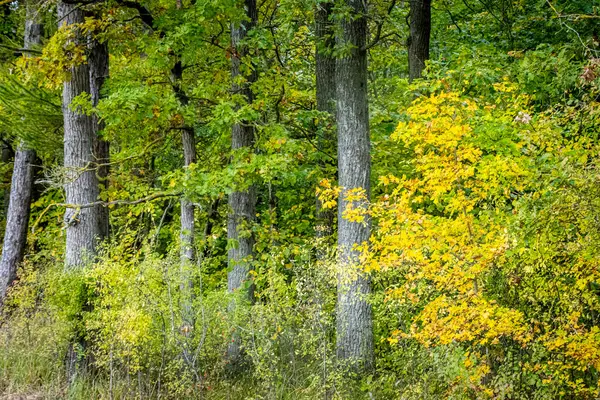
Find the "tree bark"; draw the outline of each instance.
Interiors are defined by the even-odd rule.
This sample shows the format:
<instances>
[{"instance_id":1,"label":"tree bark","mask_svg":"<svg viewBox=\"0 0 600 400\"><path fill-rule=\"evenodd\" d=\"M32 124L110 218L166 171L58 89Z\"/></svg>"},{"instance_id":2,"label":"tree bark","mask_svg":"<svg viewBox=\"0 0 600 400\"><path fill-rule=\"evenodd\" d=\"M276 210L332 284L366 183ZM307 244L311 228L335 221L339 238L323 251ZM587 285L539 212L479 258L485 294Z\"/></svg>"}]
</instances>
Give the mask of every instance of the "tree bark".
<instances>
[{"instance_id":1,"label":"tree bark","mask_svg":"<svg viewBox=\"0 0 600 400\"><path fill-rule=\"evenodd\" d=\"M409 80L417 79L422 77L422 73L425 68L425 63L429 58L431 27L431 0L410 0L410 35L408 39L409 75Z\"/></svg>"},{"instance_id":2,"label":"tree bark","mask_svg":"<svg viewBox=\"0 0 600 400\"><path fill-rule=\"evenodd\" d=\"M35 151L28 148L24 142L20 142L15 154L12 179L7 212L7 218L2 257L0 261L0 304L4 300L7 290L16 278L17 268L22 261L27 241L27 233L34 179L34 163L36 159ZM38 10L35 3L28 1L26 5L26 14L24 40L24 48L29 49L41 45L42 37L42 25L40 21Z\"/></svg>"},{"instance_id":3,"label":"tree bark","mask_svg":"<svg viewBox=\"0 0 600 400\"><path fill-rule=\"evenodd\" d=\"M370 223L368 219L363 223L349 221L342 216L350 203L345 196L354 189L364 189L368 200L370 193L370 140L367 89L367 58L366 43L367 35L366 2L362 0L346 0L345 4L350 10L351 15L341 21L339 41L344 48L349 48L348 53L338 58L336 68L338 152L338 164L339 184L342 189L339 200L338 211L338 264L337 345L337 356L340 361L359 369L372 367L373 357L372 311L367 297L370 292L370 281L360 268L359 251L354 247L370 240ZM354 201L352 206L356 208L366 208L365 202Z\"/></svg>"},{"instance_id":4,"label":"tree bark","mask_svg":"<svg viewBox=\"0 0 600 400\"><path fill-rule=\"evenodd\" d=\"M248 300L252 303L254 296L254 288L249 276L251 266L249 259L253 253L254 239L252 234L247 232L255 218L256 196L256 188L252 185L245 190L236 190L231 193L228 200L229 210L227 227L228 241L231 246L228 251L228 292L232 293L238 290L244 290ZM242 43L248 32L257 24L258 12L255 0L245 0L245 8L247 20L231 28L232 51L231 60L232 64L231 71L233 82L232 93L242 93L249 104L253 102L253 94L249 84L256 81L256 75L255 71L244 77L246 82L240 86L237 82L241 74L240 67L242 58L248 55L248 48ZM248 123L237 123L232 128L232 151L252 147L254 143L254 128ZM239 335L235 334L233 340L229 347L228 352L229 361L234 365L238 363L242 353ZM231 304L229 308L235 308L235 304Z\"/></svg>"},{"instance_id":5,"label":"tree bark","mask_svg":"<svg viewBox=\"0 0 600 400\"><path fill-rule=\"evenodd\" d=\"M192 263L195 259L195 252L194 239L195 235L194 212L194 205L188 199L184 198L181 202L181 255L182 261ZM194 133L191 128L183 130L182 135L182 139L184 154L184 158L185 168L196 162L196 154Z\"/></svg>"},{"instance_id":6,"label":"tree bark","mask_svg":"<svg viewBox=\"0 0 600 400\"><path fill-rule=\"evenodd\" d=\"M63 83L62 105L64 124L64 163L66 179L65 187L66 195L66 202L70 204L84 204L97 201L99 193L99 184L95 169L96 160L94 152L97 139L93 117L84 114L78 109L71 109L71 103L75 98L83 93L91 93L90 84L90 72L88 64L81 64L70 68L70 77ZM81 268L94 260L97 250L97 242L100 235L99 208L94 207L78 209L67 209L65 213L66 235L65 268ZM59 25L71 25L84 22L84 14L80 6L61 2L58 6ZM85 38L78 32L75 44L83 46L85 42Z\"/></svg>"},{"instance_id":7,"label":"tree bark","mask_svg":"<svg viewBox=\"0 0 600 400\"><path fill-rule=\"evenodd\" d=\"M194 325L193 301L192 288L192 280L190 274L190 270L194 264L195 256L195 211L194 206L190 200L185 197L181 198L181 209L180 252L182 276L182 296L183 330L186 335L190 332ZM194 133L192 128L182 130L182 140L184 156L184 163L186 168L196 162L196 153Z\"/></svg>"},{"instance_id":8,"label":"tree bark","mask_svg":"<svg viewBox=\"0 0 600 400\"><path fill-rule=\"evenodd\" d=\"M107 77L109 76L109 62L108 43L104 42L100 43L97 39L90 37L89 54L88 60L90 72L90 85L92 105L96 108L101 97L101 90ZM98 138L96 142L94 151L97 164L97 175L100 187L100 191L108 189L108 179L110 171L109 165L110 157L110 146L108 141L102 139L101 133L104 129L105 125L103 121L99 119L97 115L93 113L93 128ZM103 240L109 237L109 207L98 206L99 239Z\"/></svg>"},{"instance_id":9,"label":"tree bark","mask_svg":"<svg viewBox=\"0 0 600 400\"><path fill-rule=\"evenodd\" d=\"M334 139L333 130L329 128L334 123L336 90L335 77L335 66L336 62L333 52L335 44L335 38L333 24L330 20L333 12L333 2L317 3L315 11L316 50L315 54L316 68L316 89L317 111L329 113L331 118L327 122L323 134L318 141L320 151L326 153L331 149ZM317 237L323 238L331 236L333 232L333 211L322 208L321 201L316 197L316 215L317 219L316 232ZM326 163L322 160L319 166L325 170ZM324 252L318 250L317 256L322 259Z\"/></svg>"},{"instance_id":10,"label":"tree bark","mask_svg":"<svg viewBox=\"0 0 600 400\"><path fill-rule=\"evenodd\" d=\"M0 302L4 299L8 288L16 278L17 269L23 258L27 240L27 232L29 220L32 188L33 186L33 164L36 158L35 151L26 149L22 144L16 153L14 163L6 228L3 247L2 258L0 262Z\"/></svg>"},{"instance_id":11,"label":"tree bark","mask_svg":"<svg viewBox=\"0 0 600 400\"><path fill-rule=\"evenodd\" d=\"M180 255L183 269L190 267L195 259L195 247L194 243L195 233L195 212L193 203L184 197L181 201L181 223L180 238L181 244ZM194 132L193 128L186 126L182 132L182 143L184 158L184 165L186 168L196 162L196 152ZM181 82L183 75L183 66L179 59L175 64L171 71L174 80L173 87L177 98L182 106L186 106L189 100L181 88ZM192 312L191 303L184 306L184 323L192 325L191 314ZM191 280L185 270L183 276L186 276L184 284L188 292L191 291L192 285ZM182 4L181 0L177 0L177 9L182 9Z\"/></svg>"},{"instance_id":12,"label":"tree bark","mask_svg":"<svg viewBox=\"0 0 600 400\"><path fill-rule=\"evenodd\" d=\"M195 207L191 201L184 196L180 202L180 269L182 281L180 285L181 293L182 326L181 331L187 337L191 332L194 325L193 294L193 284L191 272L192 267L196 258L195 237ZM184 158L184 167L186 168L197 161L196 146L193 127L188 124L183 127L182 134L182 143ZM179 58L175 63L171 70L172 86L176 97L181 107L186 107L189 103L189 99L182 88L183 68L182 62ZM189 355L186 348L184 348L183 355L184 361L189 362ZM182 5L178 3L178 9Z\"/></svg>"}]
</instances>

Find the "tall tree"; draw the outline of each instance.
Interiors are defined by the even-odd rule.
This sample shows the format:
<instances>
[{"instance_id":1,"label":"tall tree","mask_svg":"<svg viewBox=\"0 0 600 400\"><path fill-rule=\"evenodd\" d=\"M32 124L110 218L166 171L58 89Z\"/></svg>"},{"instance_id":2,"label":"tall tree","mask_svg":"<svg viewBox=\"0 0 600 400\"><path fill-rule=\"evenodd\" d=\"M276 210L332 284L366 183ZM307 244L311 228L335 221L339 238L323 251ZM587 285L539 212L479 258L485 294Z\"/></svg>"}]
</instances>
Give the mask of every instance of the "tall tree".
<instances>
[{"instance_id":1,"label":"tall tree","mask_svg":"<svg viewBox=\"0 0 600 400\"><path fill-rule=\"evenodd\" d=\"M410 35L408 39L409 75L410 80L421 78L423 70L425 69L425 62L429 59L431 27L431 0L410 0Z\"/></svg>"},{"instance_id":2,"label":"tall tree","mask_svg":"<svg viewBox=\"0 0 600 400\"><path fill-rule=\"evenodd\" d=\"M338 152L338 168L339 184L342 189L338 205L338 295L336 327L337 331L337 356L340 361L349 363L358 368L368 368L372 365L373 353L372 311L367 297L370 293L370 279L360 270L359 259L359 252L355 247L369 240L370 232L370 223L368 219L364 222L355 222L342 217L349 204L356 208L367 206L361 201L348 201L347 194L357 190L363 190L368 200L370 193L370 139L367 91L367 6L365 0L345 0L346 9L341 19L338 39L340 47L346 50L337 60L336 76Z\"/></svg>"},{"instance_id":3,"label":"tall tree","mask_svg":"<svg viewBox=\"0 0 600 400\"><path fill-rule=\"evenodd\" d=\"M97 201L99 193L99 182L95 167L97 161L94 152L97 141L94 118L71 104L75 98L85 93L91 93L90 84L90 72L89 65L85 63L75 63L70 69L69 78L63 83L62 104L64 127L64 163L66 180L65 187L67 203L75 207L68 208L65 214L66 234L65 267L70 268L81 267L92 261L97 251L97 242L100 235L99 207L77 207ZM58 6L59 26L75 30L75 44L79 46L85 46L86 39L75 25L84 22L84 12L80 5L60 2Z\"/></svg>"},{"instance_id":4,"label":"tall tree","mask_svg":"<svg viewBox=\"0 0 600 400\"><path fill-rule=\"evenodd\" d=\"M189 271L196 257L195 238L196 233L195 222L195 206L188 198L183 197L180 203L181 207L180 222L180 254L182 278L181 289L183 299L182 303L183 323L181 330L187 336L194 324L192 304L192 281ZM184 67L179 53L170 52L177 59L170 71L172 88L179 105L184 108L189 105L189 98L182 87L182 83ZM182 143L184 159L185 168L196 162L197 157L194 128L187 122L182 129ZM154 18L150 10L138 3L119 0L119 4L137 10L143 23L150 29L155 30ZM166 35L165 31L157 30L159 37L163 39ZM179 0L176 5L177 9L182 9L182 4ZM183 357L188 361L188 353L184 351Z\"/></svg>"},{"instance_id":5,"label":"tall tree","mask_svg":"<svg viewBox=\"0 0 600 400\"><path fill-rule=\"evenodd\" d=\"M317 3L315 10L315 22L316 44L315 58L316 64L316 90L317 110L324 112L329 113L331 118L327 122L322 136L319 136L319 147L321 152L327 152L332 146L334 139L329 125L333 120L335 113L335 97L336 93L335 74L335 66L336 62L333 52L335 41L334 27L331 19L333 12L333 2L326 0L327 1ZM316 204L317 224L316 231L317 237L326 237L331 235L333 231L333 213L329 210L323 209L320 201L317 197ZM321 167L325 168L325 163L321 161Z\"/></svg>"},{"instance_id":6,"label":"tall tree","mask_svg":"<svg viewBox=\"0 0 600 400\"><path fill-rule=\"evenodd\" d=\"M29 148L25 142L21 141L15 154L12 178L7 215L7 220L2 255L0 262L0 304L4 298L8 288L16 277L17 267L22 261L26 245L31 201L34 179L34 163L36 159L36 152ZM37 5L34 1L30 0L25 3L26 11L24 42L24 49L31 49L41 45L43 27Z\"/></svg>"},{"instance_id":7,"label":"tall tree","mask_svg":"<svg viewBox=\"0 0 600 400\"><path fill-rule=\"evenodd\" d=\"M191 328L193 325L192 295L191 291L192 287L192 280L190 276L189 271L196 257L195 256L196 251L194 242L195 238L195 209L193 204L188 198L184 197L181 200L181 216L180 237L181 243L180 254L183 276L185 280L182 284L183 304L183 309L184 329ZM184 164L186 168L196 162L196 153L194 133L192 128L182 130L182 139L184 158Z\"/></svg>"},{"instance_id":8,"label":"tall tree","mask_svg":"<svg viewBox=\"0 0 600 400\"><path fill-rule=\"evenodd\" d=\"M96 107L101 97L101 90L105 81L109 74L109 62L108 43L100 41L90 35L89 42L89 55L88 59L90 74L90 90L92 105ZM109 160L110 146L108 141L102 139L100 134L105 127L105 123L94 114L93 117L93 128L97 136L94 152L97 164L97 174L100 184L105 190L108 186L108 178L110 170L109 165ZM98 205L99 239L106 239L109 235L109 208Z\"/></svg>"},{"instance_id":9,"label":"tall tree","mask_svg":"<svg viewBox=\"0 0 600 400\"><path fill-rule=\"evenodd\" d=\"M196 257L195 238L195 208L190 199L184 196L180 202L181 209L180 222L180 250L181 268L183 281L181 285L182 299L182 309L183 323L182 332L187 336L194 325L193 295L192 288L193 285L190 270ZM197 158L194 131L193 127L188 123L182 128L182 143L184 159L184 167L188 168L191 164L196 163ZM189 98L181 87L182 83L184 69L181 60L178 58L171 71L173 81L172 85L176 96L181 106L186 107L189 103ZM190 356L185 346L183 354L185 361L189 364L190 360ZM182 9L182 2L178 0L177 5L177 9Z\"/></svg>"},{"instance_id":10,"label":"tall tree","mask_svg":"<svg viewBox=\"0 0 600 400\"><path fill-rule=\"evenodd\" d=\"M243 231L249 229L249 225L255 218L256 198L255 187L251 185L247 188L242 190L236 189L229 196L228 202L229 208L227 231L228 242L234 242L228 251L228 289L230 293L242 289L246 290L247 297L251 302L254 296L253 286L249 280L249 274L251 266L249 259L253 253L254 239L252 235ZM244 0L246 19L239 23L231 25L231 74L233 82L232 92L242 94L248 104L252 103L253 95L250 85L257 79L256 72L252 71L242 78L245 82L240 85L239 81L242 76L241 65L242 59L249 54L248 47L242 43L248 32L257 24L258 14L256 0ZM255 137L254 127L250 123L241 122L232 126L231 146L233 151L245 148L250 148L254 145ZM234 363L239 359L241 352L239 339L237 335L229 347L228 355L230 360Z\"/></svg>"},{"instance_id":11,"label":"tall tree","mask_svg":"<svg viewBox=\"0 0 600 400\"><path fill-rule=\"evenodd\" d=\"M194 245L195 231L195 211L193 203L188 199L184 197L181 201L181 225L180 229L181 249L180 254L183 265L189 265L194 261L196 249ZM188 123L182 130L182 143L184 159L184 165L186 168L196 162L196 152L194 130ZM183 67L182 61L178 58L171 71L173 81L172 85L176 96L181 106L186 107L189 103L189 98L182 89ZM182 8L182 2L178 0L176 5L178 10ZM187 281L186 286L191 286L191 282ZM185 322L191 323L190 320Z\"/></svg>"}]
</instances>

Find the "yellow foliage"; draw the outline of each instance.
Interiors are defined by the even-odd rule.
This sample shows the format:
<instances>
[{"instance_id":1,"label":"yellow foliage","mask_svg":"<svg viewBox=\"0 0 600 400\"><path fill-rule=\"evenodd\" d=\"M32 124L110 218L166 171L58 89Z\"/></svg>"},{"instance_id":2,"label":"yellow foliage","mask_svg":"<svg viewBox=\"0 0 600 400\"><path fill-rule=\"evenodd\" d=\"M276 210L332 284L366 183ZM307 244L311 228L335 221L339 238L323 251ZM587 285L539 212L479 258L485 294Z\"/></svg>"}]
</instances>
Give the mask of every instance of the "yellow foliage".
<instances>
[{"instance_id":1,"label":"yellow foliage","mask_svg":"<svg viewBox=\"0 0 600 400\"><path fill-rule=\"evenodd\" d=\"M324 209L333 209L337 207L337 200L341 192L341 188L333 185L331 183L328 179L324 178L319 182L319 186L317 186L316 193L318 197L321 202L321 207Z\"/></svg>"},{"instance_id":2,"label":"yellow foliage","mask_svg":"<svg viewBox=\"0 0 600 400\"><path fill-rule=\"evenodd\" d=\"M87 62L87 40L81 40L80 37L86 37L90 34L96 34L107 28L108 21L91 18L87 18L83 24L61 25L58 30L48 41L44 47L41 55L36 57L24 56L17 60L17 67L23 80L36 82L41 87L45 87L49 89L57 89L62 85L63 81L67 79L72 68Z\"/></svg>"},{"instance_id":3,"label":"yellow foliage","mask_svg":"<svg viewBox=\"0 0 600 400\"><path fill-rule=\"evenodd\" d=\"M383 194L371 204L368 213L376 223L369 250L363 255L365 268L371 271L400 270L404 281L387 291L387 297L417 312L408 330L391 334L387 341L394 345L402 337L415 339L427 347L459 344L467 351L463 365L469 372L469 377L459 376L456 381L490 397L496 394L484 383L490 371L490 348L502 355L502 343L545 354L550 361L523 365L524 370L535 372L544 385L559 384L586 398L598 397L598 391L576 376L576 372L600 370L600 328L580 322L590 318L581 311L600 308L597 290L600 274L594 249L587 250L586 239L579 237L555 244L552 240L564 232L552 233L542 228L530 244L518 243L514 228L520 210L516 199L527 196L533 201L541 201L550 194L547 184L537 182L531 163L538 157L566 169L568 165L589 165L593 144L588 137L567 140L548 118L533 119L525 96L520 96L512 83L505 81L493 86L501 95L495 104L479 104L456 93L447 92L416 100L407 111L408 119L399 124L391 138L412 149L414 173L410 177L386 175L378 177ZM564 204L552 204L551 215L539 215L542 227L546 219L553 219L558 226L577 227L575 231L596 234L597 227L581 216L587 212L582 207L585 176L577 172L569 176L567 188L560 198ZM522 279L531 279L527 301L538 307L558 307L560 316L549 321L540 321L535 313L528 315L495 301L491 294L492 277L499 271L510 280L504 285L518 285ZM531 263L514 264L514 259L526 261L531 256ZM556 293L548 293L548 281ZM559 263L551 270L547 263ZM597 198L594 191L589 198Z\"/></svg>"},{"instance_id":4,"label":"yellow foliage","mask_svg":"<svg viewBox=\"0 0 600 400\"><path fill-rule=\"evenodd\" d=\"M485 150L479 141L487 134L485 123L497 111L497 107L479 107L475 101L463 98L457 93L448 92L417 100L407 111L410 119L399 124L392 136L392 140L401 141L414 151L415 178L383 176L378 180L389 192L371 205L370 212L377 224L377 229L373 235L370 252L364 256L366 268L370 270L401 269L406 280L404 284L388 292L389 297L413 305L422 304L422 311L416 316L410 329L404 336L412 337L427 346L462 343L475 347L498 343L501 338L508 338L525 346L531 339L523 315L519 312L499 305L485 297L484 277L492 271L510 245L507 229L509 215L500 211L514 190L523 190L529 175L524 157L514 153ZM480 380L489 370L489 366L466 359L464 365L472 371L471 379ZM509 83L502 83L496 89L509 93L513 91Z\"/></svg>"}]
</instances>

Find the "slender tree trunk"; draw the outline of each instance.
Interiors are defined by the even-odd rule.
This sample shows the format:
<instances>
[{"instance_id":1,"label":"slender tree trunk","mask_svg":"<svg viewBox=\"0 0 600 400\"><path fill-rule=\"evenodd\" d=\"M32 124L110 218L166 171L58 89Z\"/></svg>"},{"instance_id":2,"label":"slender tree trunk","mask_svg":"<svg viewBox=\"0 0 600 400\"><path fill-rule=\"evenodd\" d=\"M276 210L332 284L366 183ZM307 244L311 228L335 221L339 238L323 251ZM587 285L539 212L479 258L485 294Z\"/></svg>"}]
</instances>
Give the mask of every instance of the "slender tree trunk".
<instances>
[{"instance_id":1,"label":"slender tree trunk","mask_svg":"<svg viewBox=\"0 0 600 400\"><path fill-rule=\"evenodd\" d=\"M186 335L190 332L194 325L194 316L192 303L193 299L192 292L192 280L190 274L195 258L195 211L194 206L190 200L185 197L181 199L181 222L180 239L181 243L180 254L183 284L182 282L182 300L183 323L184 325L183 330ZM194 132L191 128L182 130L182 139L184 154L184 161L186 169L191 164L196 162L196 153Z\"/></svg>"},{"instance_id":2,"label":"slender tree trunk","mask_svg":"<svg viewBox=\"0 0 600 400\"><path fill-rule=\"evenodd\" d=\"M181 244L180 255L183 268L190 268L195 258L195 246L194 242L195 234L195 211L193 203L186 198L182 198L181 203L181 225L180 236ZM186 168L196 162L196 152L194 132L192 127L186 126L182 132L182 143L184 158L184 165ZM183 65L179 59L175 64L171 71L173 78L173 87L177 98L182 106L187 106L189 101L188 97L181 88L181 81L183 77ZM192 325L191 316L191 303L187 307L184 305L184 322ZM192 284L190 278L187 278L184 284L190 292ZM182 9L182 4L181 0L177 0L177 9ZM184 272L184 276L189 275Z\"/></svg>"},{"instance_id":3,"label":"slender tree trunk","mask_svg":"<svg viewBox=\"0 0 600 400\"><path fill-rule=\"evenodd\" d=\"M180 223L180 258L181 262L180 267L182 282L180 286L181 292L182 324L181 331L187 338L191 333L194 325L193 294L193 284L191 272L196 257L195 238L195 209L193 204L188 198L184 197L180 201L181 206ZM184 127L182 134L182 143L184 158L184 164L185 168L196 162L196 149L195 144L194 129L189 125ZM181 87L183 75L183 66L181 60L177 60L171 71L173 82L173 88L180 105L184 107L188 105L189 99ZM183 348L183 354L184 362L194 369L186 342ZM181 0L177 0L176 6L178 10L182 8L182 4Z\"/></svg>"},{"instance_id":4,"label":"slender tree trunk","mask_svg":"<svg viewBox=\"0 0 600 400\"><path fill-rule=\"evenodd\" d=\"M228 241L233 244L228 251L228 291L232 293L238 290L245 290L249 301L253 301L254 293L254 288L249 276L251 266L249 259L253 253L254 239L251 233L246 232L250 229L250 223L255 220L256 192L254 185L243 191L237 190L231 193L228 200L229 210L227 227ZM249 104L253 101L253 94L249 85L257 79L255 71L245 77L246 83L240 86L237 82L241 74L240 67L241 59L248 54L248 49L242 42L248 33L256 24L258 16L256 0L245 0L245 8L248 21L232 26L231 30L232 50L231 60L232 64L231 73L233 80L233 92L243 94ZM252 147L254 143L254 128L248 123L239 123L232 126L232 150ZM239 361L241 354L241 343L238 335L236 333L228 351L229 360L233 365ZM235 304L231 304L230 308L235 308Z\"/></svg>"},{"instance_id":5,"label":"slender tree trunk","mask_svg":"<svg viewBox=\"0 0 600 400\"><path fill-rule=\"evenodd\" d=\"M316 50L315 56L316 64L316 90L317 110L329 113L331 117L328 121L318 142L320 151L327 153L331 150L334 139L333 130L329 128L334 123L336 90L335 77L335 66L336 62L333 52L335 41L333 22L330 20L333 12L333 2L317 3L315 14ZM316 198L316 214L317 218L316 235L322 238L329 237L333 232L333 211L322 208L320 200ZM321 168L325 170L326 164L323 157L320 163ZM317 255L320 259L325 252L319 251Z\"/></svg>"},{"instance_id":6,"label":"slender tree trunk","mask_svg":"<svg viewBox=\"0 0 600 400\"><path fill-rule=\"evenodd\" d=\"M22 141L18 146L15 156L10 194L7 215L7 219L2 256L0 263L0 304L4 299L8 288L16 278L17 269L23 258L27 240L27 232L29 220L31 200L34 178L34 164L36 157L35 151L28 148ZM24 48L29 49L41 45L42 35L42 28L36 3L27 2L24 41Z\"/></svg>"},{"instance_id":7,"label":"slender tree trunk","mask_svg":"<svg viewBox=\"0 0 600 400\"><path fill-rule=\"evenodd\" d=\"M22 144L17 151L15 156L6 227L3 247L2 258L0 262L0 303L4 298L8 288L16 278L17 268L22 260L26 245L33 183L33 164L36 158L35 151L26 149Z\"/></svg>"},{"instance_id":8,"label":"slender tree trunk","mask_svg":"<svg viewBox=\"0 0 600 400\"><path fill-rule=\"evenodd\" d=\"M181 200L181 258L183 263L192 263L195 259L195 252L194 239L195 235L194 212L194 205L187 199L185 198ZM184 154L184 158L185 168L196 162L196 153L194 133L191 128L183 130L182 135L182 139Z\"/></svg>"},{"instance_id":9,"label":"slender tree trunk","mask_svg":"<svg viewBox=\"0 0 600 400\"><path fill-rule=\"evenodd\" d=\"M423 70L425 69L425 62L429 59L429 55L431 28L431 0L410 0L410 35L408 41L409 69L409 80L421 78Z\"/></svg>"},{"instance_id":10,"label":"slender tree trunk","mask_svg":"<svg viewBox=\"0 0 600 400\"><path fill-rule=\"evenodd\" d=\"M367 89L367 53L365 48L367 35L366 2L362 0L346 0L346 5L351 11L351 15L341 21L339 40L344 47L349 48L348 53L338 58L336 68L337 100L338 162L339 185L342 189L339 200L338 217L338 255L339 259L338 282L337 326L337 355L339 360L356 368L368 368L372 366L373 352L372 311L367 297L370 292L370 281L360 268L359 259L359 251L354 247L369 240L370 232L370 223L368 219L362 223L343 218L343 214L350 202L346 198L347 193L355 189L363 189L368 199L370 192L370 140ZM352 205L356 208L366 207L364 202L354 201Z\"/></svg>"},{"instance_id":11,"label":"slender tree trunk","mask_svg":"<svg viewBox=\"0 0 600 400\"><path fill-rule=\"evenodd\" d=\"M180 219L180 269L182 282L180 286L181 292L181 296L182 324L181 331L186 337L190 335L194 325L193 294L193 285L191 271L196 258L195 237L195 208L192 202L188 198L182 197L180 204L181 208ZM193 127L188 124L182 129L182 143L184 158L184 167L186 168L197 161L196 147ZM177 60L171 71L172 85L175 95L179 102L180 106L184 107L189 104L189 98L181 87L183 75L183 66L181 60ZM184 360L188 364L190 360L187 348L184 348L183 354ZM182 5L179 1L176 8L181 9Z\"/></svg>"},{"instance_id":12,"label":"slender tree trunk","mask_svg":"<svg viewBox=\"0 0 600 400\"><path fill-rule=\"evenodd\" d=\"M101 90L107 77L109 76L109 63L108 42L101 43L96 39L90 37L89 56L88 60L90 72L90 85L92 105L96 107L101 97ZM108 141L102 139L101 134L105 127L104 122L100 120L95 113L93 116L93 128L99 138L96 142L94 151L97 164L97 174L100 186L98 190L106 190L108 187L108 179L110 171L109 165L110 155L110 146ZM107 239L109 235L109 211L108 207L98 206L99 240Z\"/></svg>"},{"instance_id":13,"label":"slender tree trunk","mask_svg":"<svg viewBox=\"0 0 600 400\"><path fill-rule=\"evenodd\" d=\"M99 193L99 184L95 169L96 159L94 152L97 140L93 117L86 115L78 109L72 109L71 104L74 98L84 93L91 93L90 84L90 72L88 64L82 64L70 68L70 78L63 83L63 99L62 104L64 123L64 164L67 182L65 184L66 202L70 204L84 204L97 201ZM66 268L80 268L93 261L96 255L98 238L101 236L99 219L99 208L92 207L80 209L74 208L68 208L65 214L66 236L65 264ZM61 2L58 6L59 25L70 25L84 22L84 14L80 6ZM79 32L76 41L78 45L84 45L85 39Z\"/></svg>"}]
</instances>

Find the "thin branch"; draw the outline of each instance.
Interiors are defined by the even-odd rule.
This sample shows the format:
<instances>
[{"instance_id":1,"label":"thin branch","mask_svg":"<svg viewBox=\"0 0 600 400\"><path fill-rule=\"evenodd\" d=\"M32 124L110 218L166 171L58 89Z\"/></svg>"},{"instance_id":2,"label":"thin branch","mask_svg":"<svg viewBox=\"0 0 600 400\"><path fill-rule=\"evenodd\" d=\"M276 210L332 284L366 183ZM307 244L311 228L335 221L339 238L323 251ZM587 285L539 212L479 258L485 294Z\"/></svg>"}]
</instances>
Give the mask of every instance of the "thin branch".
<instances>
[{"instance_id":1,"label":"thin branch","mask_svg":"<svg viewBox=\"0 0 600 400\"><path fill-rule=\"evenodd\" d=\"M332 160L336 161L336 158L330 154L324 151L312 141L307 131L301 127L297 125L293 124L292 126L298 130L298 131L308 142L310 144L319 152L330 158Z\"/></svg>"},{"instance_id":2,"label":"thin branch","mask_svg":"<svg viewBox=\"0 0 600 400\"><path fill-rule=\"evenodd\" d=\"M79 209L90 208L98 206L107 207L115 205L135 205L151 201L159 198L170 197L177 197L181 195L181 191L176 193L155 193L140 199L132 200L116 200L105 202L107 201L97 201L89 203L83 204L61 203L55 203L54 205L58 207L72 208Z\"/></svg>"},{"instance_id":3,"label":"thin branch","mask_svg":"<svg viewBox=\"0 0 600 400\"><path fill-rule=\"evenodd\" d=\"M154 242L155 244L157 240L164 222L168 213L168 212L172 206L172 200L169 200L168 205L166 206L156 230L156 232L153 238L151 243L152 243L151 247L154 247Z\"/></svg>"},{"instance_id":4,"label":"thin branch","mask_svg":"<svg viewBox=\"0 0 600 400\"><path fill-rule=\"evenodd\" d=\"M392 11L396 4L396 0L393 0L387 9L387 12L385 16L377 24L376 32L375 37L361 50L367 50L373 47L378 43L379 43L382 38L381 35L382 30L386 17L390 16ZM388 37L392 35L390 34L385 36Z\"/></svg>"},{"instance_id":5,"label":"thin branch","mask_svg":"<svg viewBox=\"0 0 600 400\"><path fill-rule=\"evenodd\" d=\"M504 23L493 11L493 10L490 5L485 2L482 0L478 0L483 6L488 13L495 19L498 21L501 26L505 24Z\"/></svg>"},{"instance_id":6,"label":"thin branch","mask_svg":"<svg viewBox=\"0 0 600 400\"><path fill-rule=\"evenodd\" d=\"M596 51L590 48L583 40L580 35L578 31L563 21L562 18L565 18L559 12L553 5L550 0L546 0L546 1L548 5L556 15L559 20L560 24L566 28L568 30L572 31L577 37L583 47L587 50L593 53L596 53Z\"/></svg>"},{"instance_id":7,"label":"thin branch","mask_svg":"<svg viewBox=\"0 0 600 400\"><path fill-rule=\"evenodd\" d=\"M15 52L24 53L30 53L42 55L42 52L37 50L14 47L1 44L0 43L0 47L5 48L11 50Z\"/></svg>"},{"instance_id":8,"label":"thin branch","mask_svg":"<svg viewBox=\"0 0 600 400\"><path fill-rule=\"evenodd\" d=\"M462 34L463 33L461 28L458 24L454 17L454 16L451 11L450 8L446 2L444 2L444 5L447 12L449 16L451 21L457 28L460 34Z\"/></svg>"},{"instance_id":9,"label":"thin branch","mask_svg":"<svg viewBox=\"0 0 600 400\"><path fill-rule=\"evenodd\" d=\"M117 4L125 7L130 8L137 10L143 23L153 30L155 30L154 23L155 22L154 18L148 9L141 4L134 1L126 0L117 0ZM165 38L165 33L161 30L158 31L160 38Z\"/></svg>"},{"instance_id":10,"label":"thin branch","mask_svg":"<svg viewBox=\"0 0 600 400\"><path fill-rule=\"evenodd\" d=\"M53 203L47 206L40 214L32 227L32 233L34 233L35 229L45 214L53 207L61 207L80 210L81 209L93 208L98 206L107 207L119 205L135 205L155 200L160 198L181 196L181 192L176 193L156 193L137 200L116 200L105 202L107 201L97 201L84 204L62 203Z\"/></svg>"}]
</instances>

